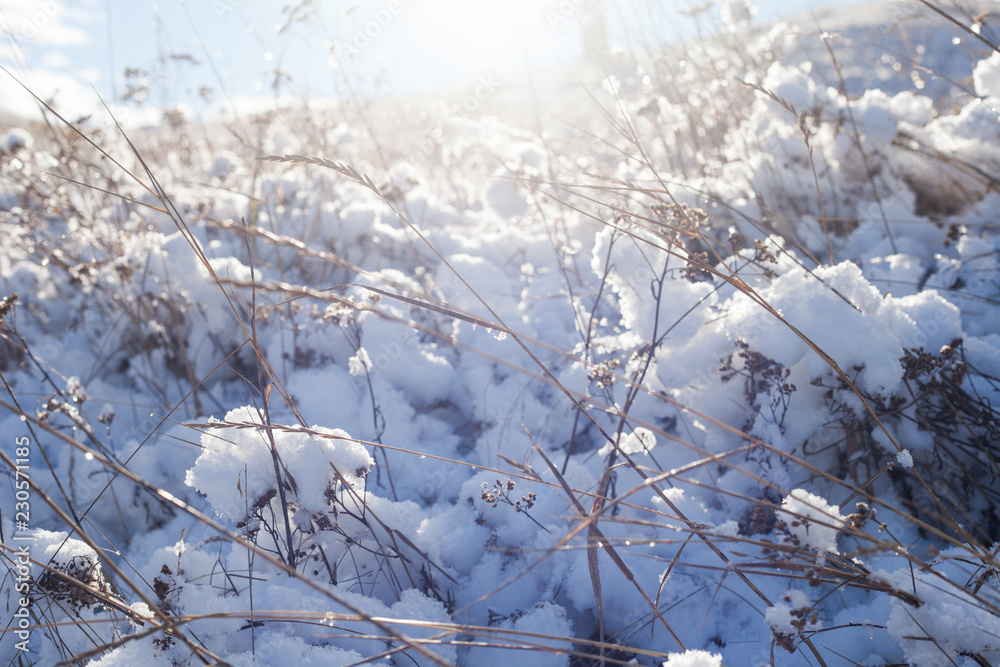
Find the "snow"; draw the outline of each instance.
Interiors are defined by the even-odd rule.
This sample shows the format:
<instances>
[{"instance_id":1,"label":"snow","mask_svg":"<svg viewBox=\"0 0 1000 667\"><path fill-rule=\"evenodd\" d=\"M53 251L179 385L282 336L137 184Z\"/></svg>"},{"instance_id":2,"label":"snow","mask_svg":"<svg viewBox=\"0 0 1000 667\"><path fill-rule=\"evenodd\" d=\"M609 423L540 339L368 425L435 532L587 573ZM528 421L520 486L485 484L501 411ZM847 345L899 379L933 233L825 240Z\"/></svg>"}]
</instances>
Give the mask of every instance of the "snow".
<instances>
[{"instance_id":1,"label":"snow","mask_svg":"<svg viewBox=\"0 0 1000 667\"><path fill-rule=\"evenodd\" d=\"M656 445L656 437L654 433L648 429L642 428L638 428L631 433L627 435L623 441L619 444L618 449L628 455L632 455L650 452ZM607 456L613 451L617 451L609 442L597 452L601 456Z\"/></svg>"},{"instance_id":2,"label":"snow","mask_svg":"<svg viewBox=\"0 0 1000 667\"><path fill-rule=\"evenodd\" d=\"M227 664L472 664L565 665L595 660L602 629L609 659L638 665L983 664L1000 662L997 564L1000 524L996 495L1000 392L1000 194L1000 58L914 4L876 5L822 19L837 67L812 22L761 25L749 3L728 0L710 11L717 32L646 63L612 56L602 71L536 72L533 96L520 81L505 81L467 113L461 104L473 91L353 103L250 105L240 121L180 114L173 125L135 121L128 135L176 209L172 219L159 198L52 125L9 120L0 129L0 349L2 450L34 483L26 490L13 471L0 503L7 570L0 589L14 623L20 571L30 575L33 664L54 664L106 644L87 665L198 664L192 644ZM144 174L122 136L86 125L99 143L137 175ZM361 181L323 165L255 159L275 152L302 152L356 168ZM19 660L10 631L0 641L0 659ZM185 619L174 637L155 627L165 616ZM32 562L19 565L17 549L28 543ZM160 110L134 109L143 118L169 118Z\"/></svg>"},{"instance_id":3,"label":"snow","mask_svg":"<svg viewBox=\"0 0 1000 667\"><path fill-rule=\"evenodd\" d=\"M821 625L814 619L809 616L813 609L813 604L808 595L801 590L791 589L782 595L781 602L769 607L765 615L765 620L770 626L773 633L778 637L791 637L800 636L807 631L812 632L821 629Z\"/></svg>"},{"instance_id":4,"label":"snow","mask_svg":"<svg viewBox=\"0 0 1000 667\"><path fill-rule=\"evenodd\" d=\"M904 468L912 468L914 463L912 453L907 449L901 449L896 456L896 460L899 465Z\"/></svg>"},{"instance_id":5,"label":"snow","mask_svg":"<svg viewBox=\"0 0 1000 667\"><path fill-rule=\"evenodd\" d=\"M994 53L993 55L977 63L973 71L973 81L977 95L986 98L1000 99L1000 53Z\"/></svg>"},{"instance_id":6,"label":"snow","mask_svg":"<svg viewBox=\"0 0 1000 667\"><path fill-rule=\"evenodd\" d=\"M831 505L823 498L803 489L795 489L782 501L781 509L791 517L785 518L790 536L789 541L799 546L819 551L822 558L823 552L837 553L837 537L844 518L837 507Z\"/></svg>"},{"instance_id":7,"label":"snow","mask_svg":"<svg viewBox=\"0 0 1000 667\"><path fill-rule=\"evenodd\" d=\"M667 661L663 663L663 667L722 667L722 656L719 654L714 654L707 651L694 649L696 650L688 650L683 653L671 653Z\"/></svg>"},{"instance_id":8,"label":"snow","mask_svg":"<svg viewBox=\"0 0 1000 667\"><path fill-rule=\"evenodd\" d=\"M229 411L221 422L241 425L238 430L224 431L222 435L209 431L202 435L202 451L194 465L187 473L185 483L204 494L218 514L233 520L246 516L246 507L257 501L275 486L272 458L272 446L283 462L284 474L294 481L295 497L303 510L310 511L325 508L327 492L343 484L360 489L364 488L364 478L375 462L364 447L351 441L350 436L342 430L316 426L296 432L265 432L264 421L259 410L249 406Z\"/></svg>"},{"instance_id":9,"label":"snow","mask_svg":"<svg viewBox=\"0 0 1000 667\"><path fill-rule=\"evenodd\" d=\"M33 144L33 139L30 133L26 130L22 128L12 128L0 135L0 154L14 154L23 149L30 150Z\"/></svg>"},{"instance_id":10,"label":"snow","mask_svg":"<svg viewBox=\"0 0 1000 667\"><path fill-rule=\"evenodd\" d=\"M976 604L970 605L969 593L959 590L943 590L923 573L917 573L908 586L927 603L918 608L896 601L886 623L886 631L901 644L906 659L911 663L936 667L953 663L951 655L976 654L994 655L998 647L997 633L1000 629L996 616ZM975 577L979 574L974 566L961 562L962 556L950 549L935 561L935 570L940 573L951 572L960 576ZM896 579L900 584L904 573L896 572ZM986 584L991 587L990 595L995 594L995 584ZM926 640L933 636L933 641Z\"/></svg>"},{"instance_id":11,"label":"snow","mask_svg":"<svg viewBox=\"0 0 1000 667\"><path fill-rule=\"evenodd\" d=\"M544 667L561 662L565 664L565 658L559 659L545 652L545 647L565 647L566 643L552 640L543 636L558 637L570 636L572 631L564 610L555 605L539 605L517 618L504 620L494 627L532 634L521 641L530 642L531 650L517 650L487 649L478 654L485 664L504 664L509 662L530 667ZM500 634L500 638L509 638L510 635Z\"/></svg>"},{"instance_id":12,"label":"snow","mask_svg":"<svg viewBox=\"0 0 1000 667\"><path fill-rule=\"evenodd\" d=\"M361 376L366 375L368 371L372 368L372 362L370 357L364 348L359 348L356 354L348 360L349 371L352 376Z\"/></svg>"},{"instance_id":13,"label":"snow","mask_svg":"<svg viewBox=\"0 0 1000 667\"><path fill-rule=\"evenodd\" d=\"M725 0L722 5L720 11L721 17L723 24L732 29L738 28L748 23L756 12L756 8L751 3L746 0Z\"/></svg>"}]
</instances>

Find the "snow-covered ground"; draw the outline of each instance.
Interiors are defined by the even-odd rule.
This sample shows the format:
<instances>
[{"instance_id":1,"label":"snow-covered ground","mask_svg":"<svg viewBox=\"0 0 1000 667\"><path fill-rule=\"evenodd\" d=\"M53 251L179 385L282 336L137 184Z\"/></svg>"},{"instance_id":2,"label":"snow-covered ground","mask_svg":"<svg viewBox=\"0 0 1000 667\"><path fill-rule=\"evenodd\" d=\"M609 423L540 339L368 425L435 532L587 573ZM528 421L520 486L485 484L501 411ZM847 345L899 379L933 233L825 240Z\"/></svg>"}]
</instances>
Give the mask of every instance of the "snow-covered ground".
<instances>
[{"instance_id":1,"label":"snow-covered ground","mask_svg":"<svg viewBox=\"0 0 1000 667\"><path fill-rule=\"evenodd\" d=\"M433 97L344 102L290 101L200 125L175 112L152 125L85 119L76 132L55 118L5 127L0 142L0 376L0 453L10 482L0 494L4 660L14 664L451 665L982 665L1000 662L1000 445L1000 235L1000 54L987 5L938 12L912 1L768 26L730 22L717 36L640 59L614 55L602 73L582 65L523 81L491 80Z\"/></svg>"}]
</instances>

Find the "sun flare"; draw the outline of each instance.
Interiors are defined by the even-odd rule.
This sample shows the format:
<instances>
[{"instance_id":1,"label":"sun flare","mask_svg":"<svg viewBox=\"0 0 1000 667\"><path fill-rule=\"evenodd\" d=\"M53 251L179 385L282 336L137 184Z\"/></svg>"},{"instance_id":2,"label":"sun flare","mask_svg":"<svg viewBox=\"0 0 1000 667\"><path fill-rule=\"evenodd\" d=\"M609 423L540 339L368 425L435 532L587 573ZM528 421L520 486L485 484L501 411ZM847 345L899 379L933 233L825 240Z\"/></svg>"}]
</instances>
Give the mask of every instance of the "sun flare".
<instances>
[{"instance_id":1,"label":"sun flare","mask_svg":"<svg viewBox=\"0 0 1000 667\"><path fill-rule=\"evenodd\" d=\"M445 0L441 1L425 0L412 6L412 20L409 24L414 32L410 37L423 56L438 60L454 71L467 75L480 75L510 68L512 63L524 64L525 59L534 60L553 44L553 39L559 37L545 22L544 4L527 0ZM525 49L527 44L533 45L532 49Z\"/></svg>"}]
</instances>

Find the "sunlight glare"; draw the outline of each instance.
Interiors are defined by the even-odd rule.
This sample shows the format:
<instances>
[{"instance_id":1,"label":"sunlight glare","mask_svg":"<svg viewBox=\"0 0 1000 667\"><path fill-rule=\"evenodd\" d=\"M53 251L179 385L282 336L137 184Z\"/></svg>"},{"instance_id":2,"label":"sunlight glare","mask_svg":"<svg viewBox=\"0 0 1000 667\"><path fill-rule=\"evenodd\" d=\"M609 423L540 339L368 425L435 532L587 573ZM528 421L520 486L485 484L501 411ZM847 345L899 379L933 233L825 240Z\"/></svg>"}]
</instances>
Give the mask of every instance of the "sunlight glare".
<instances>
[{"instance_id":1,"label":"sunlight glare","mask_svg":"<svg viewBox=\"0 0 1000 667\"><path fill-rule=\"evenodd\" d=\"M414 15L409 24L414 33L410 37L421 55L442 61L448 67L466 76L477 76L511 70L513 66L523 66L525 55L524 44L548 44L552 38L538 4L527 0L424 0L413 6Z\"/></svg>"}]
</instances>

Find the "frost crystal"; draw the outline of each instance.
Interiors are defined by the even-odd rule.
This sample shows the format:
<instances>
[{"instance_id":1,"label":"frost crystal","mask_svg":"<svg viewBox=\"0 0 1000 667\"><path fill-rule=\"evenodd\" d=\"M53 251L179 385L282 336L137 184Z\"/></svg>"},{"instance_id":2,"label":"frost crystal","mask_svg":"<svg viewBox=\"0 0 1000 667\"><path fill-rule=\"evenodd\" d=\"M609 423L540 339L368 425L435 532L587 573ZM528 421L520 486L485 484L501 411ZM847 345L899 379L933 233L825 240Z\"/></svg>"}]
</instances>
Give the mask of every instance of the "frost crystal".
<instances>
[{"instance_id":1,"label":"frost crystal","mask_svg":"<svg viewBox=\"0 0 1000 667\"><path fill-rule=\"evenodd\" d=\"M897 453L896 460L899 465L905 468L911 468L914 462L912 454L909 449L902 449Z\"/></svg>"}]
</instances>

